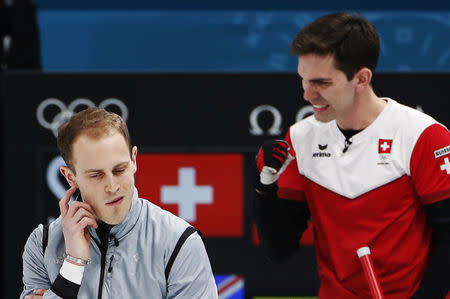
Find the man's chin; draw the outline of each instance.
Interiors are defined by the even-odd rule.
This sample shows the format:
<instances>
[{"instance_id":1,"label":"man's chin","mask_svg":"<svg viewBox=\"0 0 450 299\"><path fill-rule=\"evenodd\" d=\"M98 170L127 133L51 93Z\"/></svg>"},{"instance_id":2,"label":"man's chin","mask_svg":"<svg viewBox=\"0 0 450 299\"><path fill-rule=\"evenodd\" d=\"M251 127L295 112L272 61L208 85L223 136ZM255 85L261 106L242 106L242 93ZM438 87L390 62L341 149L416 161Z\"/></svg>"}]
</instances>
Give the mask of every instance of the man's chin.
<instances>
[{"instance_id":1,"label":"man's chin","mask_svg":"<svg viewBox=\"0 0 450 299\"><path fill-rule=\"evenodd\" d=\"M329 122L335 119L335 117L334 113L314 113L314 117L317 121L325 123Z\"/></svg>"},{"instance_id":2,"label":"man's chin","mask_svg":"<svg viewBox=\"0 0 450 299\"><path fill-rule=\"evenodd\" d=\"M122 203L119 206L106 208L103 215L99 215L99 220L107 224L114 225L115 225L119 224L125 220L131 208L131 201L127 200L127 198L124 198Z\"/></svg>"},{"instance_id":3,"label":"man's chin","mask_svg":"<svg viewBox=\"0 0 450 299\"><path fill-rule=\"evenodd\" d=\"M314 115L315 119L320 122L326 123L334 119L333 117L324 117L323 115L317 116L315 113Z\"/></svg>"}]
</instances>

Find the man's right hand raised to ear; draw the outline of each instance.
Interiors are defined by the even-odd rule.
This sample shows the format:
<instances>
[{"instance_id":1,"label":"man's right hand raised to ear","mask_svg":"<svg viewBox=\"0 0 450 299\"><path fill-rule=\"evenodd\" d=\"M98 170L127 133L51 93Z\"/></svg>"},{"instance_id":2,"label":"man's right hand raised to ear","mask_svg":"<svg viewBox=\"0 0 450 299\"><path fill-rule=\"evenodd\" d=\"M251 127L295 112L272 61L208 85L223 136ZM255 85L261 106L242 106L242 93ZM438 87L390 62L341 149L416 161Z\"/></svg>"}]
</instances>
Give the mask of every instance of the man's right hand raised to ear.
<instances>
[{"instance_id":1,"label":"man's right hand raised to ear","mask_svg":"<svg viewBox=\"0 0 450 299\"><path fill-rule=\"evenodd\" d=\"M289 164L294 158L294 157L288 153L289 145L286 141L282 140L266 140L258 152L257 161L257 167L260 172L260 183L263 185L270 185L276 182L281 174L286 168Z\"/></svg>"},{"instance_id":2,"label":"man's right hand raised to ear","mask_svg":"<svg viewBox=\"0 0 450 299\"><path fill-rule=\"evenodd\" d=\"M84 202L77 201L73 201L70 206L68 204L71 197L75 192L77 188L72 186L65 194L59 203L62 219L63 232L67 254L73 257L85 260L88 260L90 256L90 235L88 229L88 225L94 228L98 227L95 217L95 213L90 205Z\"/></svg>"}]
</instances>

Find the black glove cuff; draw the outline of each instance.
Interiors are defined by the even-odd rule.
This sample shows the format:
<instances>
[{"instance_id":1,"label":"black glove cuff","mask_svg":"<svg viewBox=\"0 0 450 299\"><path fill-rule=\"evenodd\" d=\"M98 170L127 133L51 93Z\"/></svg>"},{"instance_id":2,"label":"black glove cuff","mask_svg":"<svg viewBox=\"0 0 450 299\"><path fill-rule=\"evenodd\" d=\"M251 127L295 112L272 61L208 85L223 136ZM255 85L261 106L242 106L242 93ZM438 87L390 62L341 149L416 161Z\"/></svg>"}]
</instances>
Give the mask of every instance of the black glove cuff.
<instances>
[{"instance_id":1,"label":"black glove cuff","mask_svg":"<svg viewBox=\"0 0 450 299\"><path fill-rule=\"evenodd\" d=\"M276 198L277 190L278 192L278 187L277 182L275 182L269 185L265 185L263 184L258 180L254 185L256 193L258 196L258 198Z\"/></svg>"},{"instance_id":2,"label":"black glove cuff","mask_svg":"<svg viewBox=\"0 0 450 299\"><path fill-rule=\"evenodd\" d=\"M51 287L51 291L60 297L66 299L72 299L72 298L76 299L80 288L80 285L77 284L70 281L65 278L60 274L59 274L53 283Z\"/></svg>"}]
</instances>

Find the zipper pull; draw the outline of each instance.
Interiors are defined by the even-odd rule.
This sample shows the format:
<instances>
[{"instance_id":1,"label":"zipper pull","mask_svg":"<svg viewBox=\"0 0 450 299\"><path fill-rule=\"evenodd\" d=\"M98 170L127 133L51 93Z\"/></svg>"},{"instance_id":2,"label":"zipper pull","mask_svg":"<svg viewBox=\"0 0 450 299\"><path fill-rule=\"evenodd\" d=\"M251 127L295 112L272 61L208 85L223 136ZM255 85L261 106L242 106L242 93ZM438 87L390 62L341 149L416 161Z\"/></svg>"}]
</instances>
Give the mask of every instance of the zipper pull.
<instances>
[{"instance_id":1,"label":"zipper pull","mask_svg":"<svg viewBox=\"0 0 450 299\"><path fill-rule=\"evenodd\" d=\"M110 258L109 266L107 272L107 276L109 279L112 275L112 271L113 269L112 265L114 257L114 256L113 254Z\"/></svg>"},{"instance_id":2,"label":"zipper pull","mask_svg":"<svg viewBox=\"0 0 450 299\"><path fill-rule=\"evenodd\" d=\"M110 235L110 240L114 241L114 244L117 248L119 246L119 242L117 238L113 235Z\"/></svg>"}]
</instances>

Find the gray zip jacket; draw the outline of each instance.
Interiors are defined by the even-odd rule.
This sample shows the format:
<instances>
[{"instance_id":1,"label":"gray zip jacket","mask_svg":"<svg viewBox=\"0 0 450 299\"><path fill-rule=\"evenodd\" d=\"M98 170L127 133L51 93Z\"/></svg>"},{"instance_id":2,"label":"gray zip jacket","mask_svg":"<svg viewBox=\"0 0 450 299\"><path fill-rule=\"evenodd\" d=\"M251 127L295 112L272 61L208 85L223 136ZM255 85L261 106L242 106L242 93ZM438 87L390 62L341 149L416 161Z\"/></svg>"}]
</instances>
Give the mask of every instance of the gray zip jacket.
<instances>
[{"instance_id":1,"label":"gray zip jacket","mask_svg":"<svg viewBox=\"0 0 450 299\"><path fill-rule=\"evenodd\" d=\"M135 188L130 210L125 220L121 223L112 227L104 261L104 277L101 283L101 261L102 255L99 247L100 241L94 228L89 228L91 236L90 255L91 264L86 265L78 294L78 298L145 298L157 299L162 298L218 298L216 285L208 257L203 243L196 231L188 237L178 252L166 281L165 270L171 255L179 239L189 224L180 218L139 197ZM57 277L64 260L65 244L62 229L62 220L61 216L49 225L48 244L43 255L43 225L39 225L30 235L25 246L23 256L23 278L24 288L20 298L33 293L33 289L48 289L43 298L61 298L49 289Z\"/></svg>"}]
</instances>

